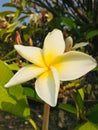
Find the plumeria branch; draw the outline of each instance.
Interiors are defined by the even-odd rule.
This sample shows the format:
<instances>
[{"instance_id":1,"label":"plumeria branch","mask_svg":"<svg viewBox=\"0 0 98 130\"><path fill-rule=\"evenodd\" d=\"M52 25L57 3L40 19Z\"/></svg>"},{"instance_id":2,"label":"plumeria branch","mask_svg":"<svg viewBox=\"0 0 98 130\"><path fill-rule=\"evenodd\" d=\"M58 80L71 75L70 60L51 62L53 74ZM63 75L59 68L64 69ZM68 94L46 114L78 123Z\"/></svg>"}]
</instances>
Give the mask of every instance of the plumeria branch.
<instances>
[{"instance_id":1,"label":"plumeria branch","mask_svg":"<svg viewBox=\"0 0 98 130\"><path fill-rule=\"evenodd\" d=\"M21 39L20 35L18 31L16 31L16 35L15 40L17 45L21 45L22 42ZM17 55L17 62L19 67L22 68L22 64L20 59L20 55L18 53Z\"/></svg>"},{"instance_id":2,"label":"plumeria branch","mask_svg":"<svg viewBox=\"0 0 98 130\"><path fill-rule=\"evenodd\" d=\"M42 130L48 130L49 124L49 119L50 107L49 105L45 103L44 106L43 121Z\"/></svg>"}]
</instances>

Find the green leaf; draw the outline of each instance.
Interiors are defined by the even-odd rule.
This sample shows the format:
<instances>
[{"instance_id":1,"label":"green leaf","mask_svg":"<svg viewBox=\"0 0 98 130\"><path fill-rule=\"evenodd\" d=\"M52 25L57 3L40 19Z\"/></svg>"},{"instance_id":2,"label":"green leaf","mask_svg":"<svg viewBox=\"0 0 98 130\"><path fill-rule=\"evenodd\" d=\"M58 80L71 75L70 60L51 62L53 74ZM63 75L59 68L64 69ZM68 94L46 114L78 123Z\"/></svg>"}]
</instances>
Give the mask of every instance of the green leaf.
<instances>
[{"instance_id":1,"label":"green leaf","mask_svg":"<svg viewBox=\"0 0 98 130\"><path fill-rule=\"evenodd\" d=\"M7 82L13 75L13 74L8 67L7 64L0 60L0 85L3 86L7 83Z\"/></svg>"},{"instance_id":2,"label":"green leaf","mask_svg":"<svg viewBox=\"0 0 98 130\"><path fill-rule=\"evenodd\" d=\"M8 65L11 70L15 70L17 71L21 68L18 66L18 63L11 63L13 64L8 64ZM28 64L24 62L22 62L22 67L29 65Z\"/></svg>"},{"instance_id":3,"label":"green leaf","mask_svg":"<svg viewBox=\"0 0 98 130\"><path fill-rule=\"evenodd\" d=\"M97 123L98 126L98 104L97 104L95 105L90 109L88 110L87 115L89 120L94 123Z\"/></svg>"},{"instance_id":4,"label":"green leaf","mask_svg":"<svg viewBox=\"0 0 98 130\"><path fill-rule=\"evenodd\" d=\"M98 66L94 69L92 70L94 71L98 71Z\"/></svg>"},{"instance_id":5,"label":"green leaf","mask_svg":"<svg viewBox=\"0 0 98 130\"><path fill-rule=\"evenodd\" d=\"M26 0L22 0L22 8L24 9L26 5Z\"/></svg>"},{"instance_id":6,"label":"green leaf","mask_svg":"<svg viewBox=\"0 0 98 130\"><path fill-rule=\"evenodd\" d=\"M16 71L20 69L18 65L18 63L13 63L8 65L11 70L16 70Z\"/></svg>"},{"instance_id":7,"label":"green leaf","mask_svg":"<svg viewBox=\"0 0 98 130\"><path fill-rule=\"evenodd\" d=\"M42 101L35 91L34 90L30 88L24 87L23 90L24 88L23 92L24 90L24 95L26 95L26 96L38 101L41 101L42 103Z\"/></svg>"},{"instance_id":8,"label":"green leaf","mask_svg":"<svg viewBox=\"0 0 98 130\"><path fill-rule=\"evenodd\" d=\"M28 17L30 16L28 15L26 15L21 17L17 20L21 22Z\"/></svg>"},{"instance_id":9,"label":"green leaf","mask_svg":"<svg viewBox=\"0 0 98 130\"><path fill-rule=\"evenodd\" d=\"M88 121L89 122L83 123L85 124L80 125L73 130L98 130L98 127L94 124Z\"/></svg>"},{"instance_id":10,"label":"green leaf","mask_svg":"<svg viewBox=\"0 0 98 130\"><path fill-rule=\"evenodd\" d=\"M83 101L84 101L84 92L83 88L82 88L78 90L79 94L80 94Z\"/></svg>"},{"instance_id":11,"label":"green leaf","mask_svg":"<svg viewBox=\"0 0 98 130\"><path fill-rule=\"evenodd\" d=\"M75 107L70 104L60 104L59 107L60 108L71 113L76 114L77 112Z\"/></svg>"},{"instance_id":12,"label":"green leaf","mask_svg":"<svg viewBox=\"0 0 98 130\"><path fill-rule=\"evenodd\" d=\"M9 112L13 114L21 117L28 118L30 117L30 109L29 109L27 101L25 96L23 95L20 96L22 97L18 97L18 95L16 95L17 97L10 95L9 91L8 93L6 89L1 86L0 87L0 108L1 110ZM16 93L11 92L14 94ZM17 87L16 88L17 90Z\"/></svg>"},{"instance_id":13,"label":"green leaf","mask_svg":"<svg viewBox=\"0 0 98 130\"><path fill-rule=\"evenodd\" d=\"M29 36L30 38L29 34L24 34L23 36L26 42L27 40L28 42Z\"/></svg>"},{"instance_id":14,"label":"green leaf","mask_svg":"<svg viewBox=\"0 0 98 130\"><path fill-rule=\"evenodd\" d=\"M10 24L7 28L3 29L0 30L0 37L1 39L3 35L6 34L5 42L6 41L7 41L9 36L11 36L13 31L16 29L16 26L17 28L20 22L18 20L17 22Z\"/></svg>"},{"instance_id":15,"label":"green leaf","mask_svg":"<svg viewBox=\"0 0 98 130\"><path fill-rule=\"evenodd\" d=\"M7 11L0 12L0 16L3 17L7 15L15 13L15 12L7 10Z\"/></svg>"},{"instance_id":16,"label":"green leaf","mask_svg":"<svg viewBox=\"0 0 98 130\"><path fill-rule=\"evenodd\" d=\"M6 111L18 116L26 118L30 117L30 111L27 100L26 96L23 93L23 89L21 85L18 85L7 89L3 87L13 75L12 71L9 68L7 64L0 60L0 109L4 111Z\"/></svg>"},{"instance_id":17,"label":"green leaf","mask_svg":"<svg viewBox=\"0 0 98 130\"><path fill-rule=\"evenodd\" d=\"M13 34L12 33L8 33L5 38L4 41L5 42L7 42L9 37Z\"/></svg>"},{"instance_id":18,"label":"green leaf","mask_svg":"<svg viewBox=\"0 0 98 130\"><path fill-rule=\"evenodd\" d=\"M3 60L8 58L9 56L13 55L16 51L14 49L8 53L4 56L2 58Z\"/></svg>"},{"instance_id":19,"label":"green leaf","mask_svg":"<svg viewBox=\"0 0 98 130\"><path fill-rule=\"evenodd\" d=\"M20 16L21 12L18 8L15 13L15 15L13 19L13 22Z\"/></svg>"},{"instance_id":20,"label":"green leaf","mask_svg":"<svg viewBox=\"0 0 98 130\"><path fill-rule=\"evenodd\" d=\"M76 28L76 24L75 23L72 19L67 17L65 17L61 18L62 21L65 26L67 26L72 29L72 28Z\"/></svg>"},{"instance_id":21,"label":"green leaf","mask_svg":"<svg viewBox=\"0 0 98 130\"><path fill-rule=\"evenodd\" d=\"M88 33L86 37L87 40L97 35L98 35L98 30L94 30L89 32Z\"/></svg>"},{"instance_id":22,"label":"green leaf","mask_svg":"<svg viewBox=\"0 0 98 130\"><path fill-rule=\"evenodd\" d=\"M74 92L73 96L74 96L76 103L81 110L84 110L84 103L81 96L79 92L77 91L78 92Z\"/></svg>"},{"instance_id":23,"label":"green leaf","mask_svg":"<svg viewBox=\"0 0 98 130\"><path fill-rule=\"evenodd\" d=\"M16 8L18 7L14 4L10 2L11 3L5 3L4 2L3 7L9 7Z\"/></svg>"},{"instance_id":24,"label":"green leaf","mask_svg":"<svg viewBox=\"0 0 98 130\"><path fill-rule=\"evenodd\" d=\"M0 37L1 39L4 34L5 34L6 30L7 29L1 29L0 32Z\"/></svg>"},{"instance_id":25,"label":"green leaf","mask_svg":"<svg viewBox=\"0 0 98 130\"><path fill-rule=\"evenodd\" d=\"M17 28L20 22L18 21L16 22L15 22L11 24L5 29L2 31L1 29L0 33L0 37L1 37L5 34L6 34L5 41L6 43L8 40L8 39L12 34L12 33L16 28L16 26Z\"/></svg>"},{"instance_id":26,"label":"green leaf","mask_svg":"<svg viewBox=\"0 0 98 130\"><path fill-rule=\"evenodd\" d=\"M18 21L14 23L10 25L9 25L6 31L6 33L9 33L14 31L19 24L19 21Z\"/></svg>"}]
</instances>

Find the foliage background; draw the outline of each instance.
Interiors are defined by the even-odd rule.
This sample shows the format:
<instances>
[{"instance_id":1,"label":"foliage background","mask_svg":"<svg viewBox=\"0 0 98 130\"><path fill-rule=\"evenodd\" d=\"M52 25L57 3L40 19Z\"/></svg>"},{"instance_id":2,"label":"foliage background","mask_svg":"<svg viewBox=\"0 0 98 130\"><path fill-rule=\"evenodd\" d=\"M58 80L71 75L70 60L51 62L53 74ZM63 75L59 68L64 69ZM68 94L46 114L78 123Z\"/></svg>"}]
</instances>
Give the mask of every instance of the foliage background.
<instances>
[{"instance_id":1,"label":"foliage background","mask_svg":"<svg viewBox=\"0 0 98 130\"><path fill-rule=\"evenodd\" d=\"M38 104L43 104L37 96L32 86L31 81L26 83L22 86L18 86L17 90L18 92L13 100L12 92L14 94L16 90L12 89L8 92L2 87L7 80L3 80L6 74L11 72L10 77L6 76L9 80L12 74L13 76L12 71L15 73L21 66L25 66L28 62L18 56L13 47L15 43L16 44L21 44L25 45L42 47L44 39L47 33L55 28L58 28L62 30L65 39L69 36L73 37L74 44L81 42L89 42L88 46L78 48L77 50L82 51L91 55L98 61L98 7L98 0L75 0L77 1L72 0L68 1L62 0L45 0L47 1L39 0L9 0L7 4L6 2L2 5L8 10L0 11L0 60L1 58L0 65L0 73L2 73L0 80L0 87L1 85L0 93L5 92L5 95L1 96L1 100L4 96L8 99L7 103L16 102L16 105L21 108L21 99L23 99L25 103L23 104L25 111L29 111L24 114L19 113L19 108L12 112L10 108L15 106L11 104L8 109L8 107L1 107L2 110L13 113L13 114L27 118L27 116L30 116L28 105L28 98L31 106L33 107L31 100L36 100L34 103L38 102ZM69 125L67 125L66 120L64 123L66 112L68 112L68 117L71 113L73 118L74 116L75 122L77 116L77 121L74 126L72 125L73 129L77 130L81 130L85 128L89 130L92 125L92 130L98 130L98 120L97 122L98 116L98 66L97 68L82 78L76 81L71 82L67 82L61 85L61 89L63 88L59 95L58 105L55 109L57 110L58 114L58 119L56 119L58 129L63 129L65 128L69 130ZM21 91L20 95L20 99L17 99L17 95ZM77 93L74 93L73 89L77 90ZM22 40L16 38L20 36ZM5 63L6 63L8 68L6 68ZM60 113L64 113L61 116ZM53 114L52 117L56 117ZM65 90L67 86L67 90ZM31 97L30 99L27 97ZM75 129L75 125L77 126ZM4 72L5 69L5 74Z\"/></svg>"}]
</instances>

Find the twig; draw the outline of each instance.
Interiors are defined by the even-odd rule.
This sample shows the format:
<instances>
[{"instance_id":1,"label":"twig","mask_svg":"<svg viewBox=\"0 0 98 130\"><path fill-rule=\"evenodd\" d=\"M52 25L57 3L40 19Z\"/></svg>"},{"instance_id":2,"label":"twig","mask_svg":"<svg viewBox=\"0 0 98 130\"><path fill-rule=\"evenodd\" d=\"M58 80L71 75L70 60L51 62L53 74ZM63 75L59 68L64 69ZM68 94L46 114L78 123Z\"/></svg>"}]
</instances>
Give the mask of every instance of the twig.
<instances>
[{"instance_id":1,"label":"twig","mask_svg":"<svg viewBox=\"0 0 98 130\"><path fill-rule=\"evenodd\" d=\"M50 107L49 105L45 103L44 106L43 121L42 130L48 130L49 120Z\"/></svg>"}]
</instances>

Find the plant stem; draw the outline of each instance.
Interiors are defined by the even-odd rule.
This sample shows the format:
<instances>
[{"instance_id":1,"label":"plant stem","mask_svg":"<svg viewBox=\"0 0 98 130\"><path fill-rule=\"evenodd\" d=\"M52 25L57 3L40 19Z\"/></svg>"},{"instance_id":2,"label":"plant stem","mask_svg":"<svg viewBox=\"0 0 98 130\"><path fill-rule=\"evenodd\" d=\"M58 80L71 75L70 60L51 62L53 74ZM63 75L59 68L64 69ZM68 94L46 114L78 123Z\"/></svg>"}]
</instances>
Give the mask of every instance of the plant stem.
<instances>
[{"instance_id":1,"label":"plant stem","mask_svg":"<svg viewBox=\"0 0 98 130\"><path fill-rule=\"evenodd\" d=\"M32 126L33 126L34 130L39 130L35 122L30 118L28 120Z\"/></svg>"},{"instance_id":2,"label":"plant stem","mask_svg":"<svg viewBox=\"0 0 98 130\"><path fill-rule=\"evenodd\" d=\"M50 107L49 105L45 103L44 106L43 121L42 130L48 130L49 123L49 119Z\"/></svg>"}]
</instances>

